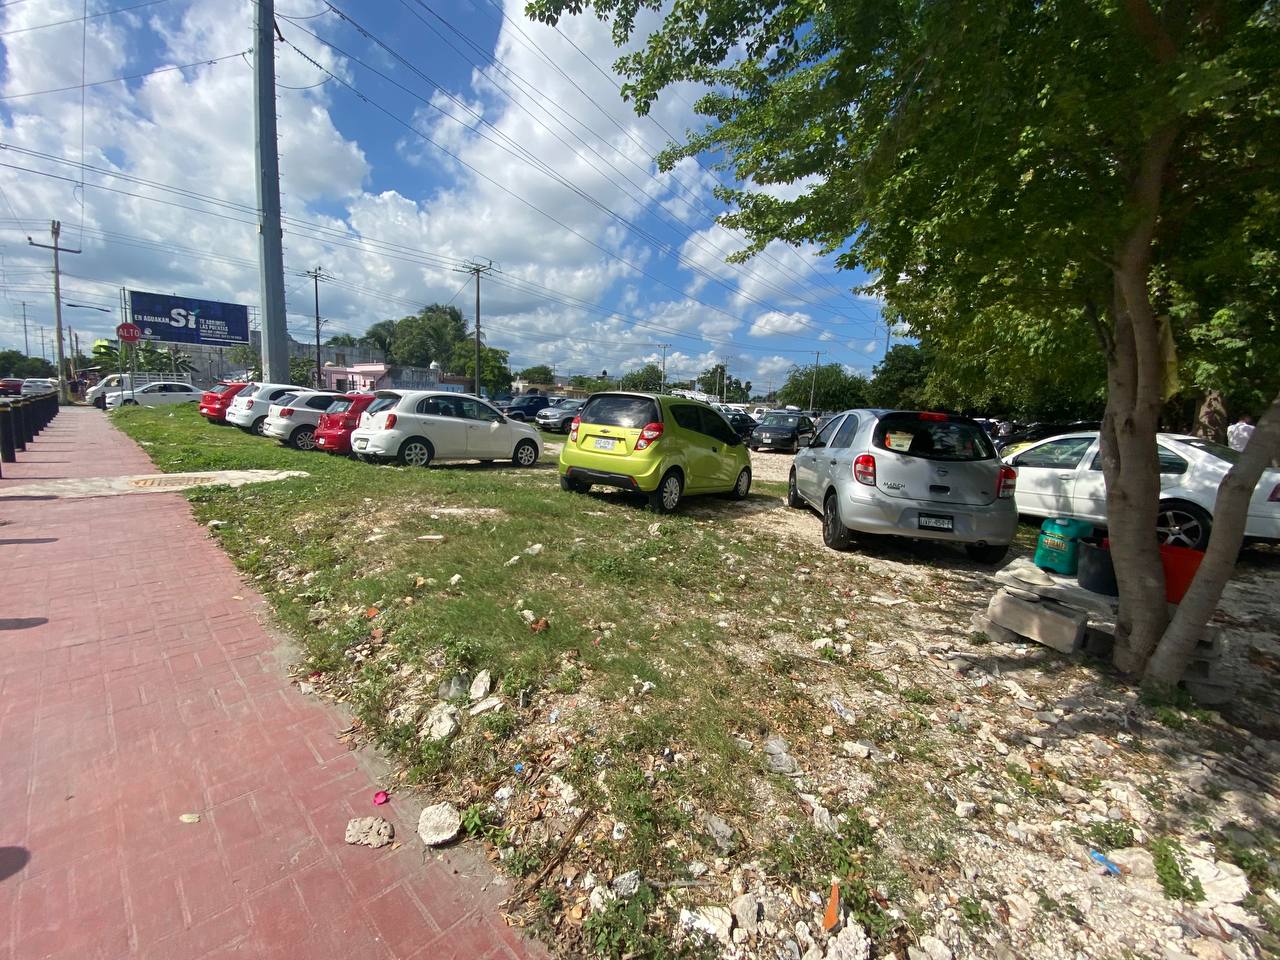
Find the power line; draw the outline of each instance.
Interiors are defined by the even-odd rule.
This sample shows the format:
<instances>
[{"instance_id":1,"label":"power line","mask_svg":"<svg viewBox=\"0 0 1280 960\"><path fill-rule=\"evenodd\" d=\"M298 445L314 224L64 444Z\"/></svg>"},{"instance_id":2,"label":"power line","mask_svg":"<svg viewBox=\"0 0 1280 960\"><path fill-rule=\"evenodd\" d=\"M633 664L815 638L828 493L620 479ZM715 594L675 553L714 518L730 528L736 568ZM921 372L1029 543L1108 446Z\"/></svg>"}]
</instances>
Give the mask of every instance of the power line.
<instances>
[{"instance_id":1,"label":"power line","mask_svg":"<svg viewBox=\"0 0 1280 960\"><path fill-rule=\"evenodd\" d=\"M140 79L158 74L191 68L204 65L211 65L239 57L251 51L247 50L224 56L200 60L185 64L160 67L146 72L67 86L0 96L0 101L5 101L83 89L113 83Z\"/></svg>"},{"instance_id":2,"label":"power line","mask_svg":"<svg viewBox=\"0 0 1280 960\"><path fill-rule=\"evenodd\" d=\"M0 37L14 35L67 24L85 22L89 20L168 2L170 0L145 0L145 2L98 12L90 15L87 11L87 1L84 8L84 14L80 17L75 17L37 25L12 29L0 32Z\"/></svg>"}]
</instances>

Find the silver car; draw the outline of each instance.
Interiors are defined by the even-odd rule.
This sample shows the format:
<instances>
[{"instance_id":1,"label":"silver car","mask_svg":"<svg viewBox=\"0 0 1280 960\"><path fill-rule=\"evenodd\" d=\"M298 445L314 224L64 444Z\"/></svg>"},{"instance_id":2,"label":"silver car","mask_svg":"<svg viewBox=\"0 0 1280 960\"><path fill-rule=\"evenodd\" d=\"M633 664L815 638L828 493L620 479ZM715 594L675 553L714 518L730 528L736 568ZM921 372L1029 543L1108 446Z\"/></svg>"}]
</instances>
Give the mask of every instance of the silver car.
<instances>
[{"instance_id":1,"label":"silver car","mask_svg":"<svg viewBox=\"0 0 1280 960\"><path fill-rule=\"evenodd\" d=\"M810 506L822 512L824 543L835 550L848 548L851 532L894 535L920 539L945 540L963 544L973 561L995 564L1004 558L1019 521L1014 497L1017 472L1001 462L988 435L973 420L941 413L858 409L845 411L833 417L796 456L789 478L788 506Z\"/></svg>"},{"instance_id":2,"label":"silver car","mask_svg":"<svg viewBox=\"0 0 1280 960\"><path fill-rule=\"evenodd\" d=\"M534 419L537 426L545 430L568 433L570 425L586 401L582 399L574 399L562 398L537 413Z\"/></svg>"}]
</instances>

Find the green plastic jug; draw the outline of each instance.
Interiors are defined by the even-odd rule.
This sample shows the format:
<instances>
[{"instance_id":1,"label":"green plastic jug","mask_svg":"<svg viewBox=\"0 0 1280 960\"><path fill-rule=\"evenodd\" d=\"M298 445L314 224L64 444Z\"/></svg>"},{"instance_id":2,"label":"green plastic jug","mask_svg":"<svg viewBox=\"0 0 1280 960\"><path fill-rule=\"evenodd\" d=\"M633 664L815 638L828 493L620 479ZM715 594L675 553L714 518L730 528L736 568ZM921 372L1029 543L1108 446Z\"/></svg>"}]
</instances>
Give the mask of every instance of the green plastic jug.
<instances>
[{"instance_id":1,"label":"green plastic jug","mask_svg":"<svg viewBox=\"0 0 1280 960\"><path fill-rule=\"evenodd\" d=\"M1051 518L1043 522L1034 557L1035 566L1069 576L1075 576L1078 564L1078 540L1093 535L1093 526L1090 522L1066 518Z\"/></svg>"}]
</instances>

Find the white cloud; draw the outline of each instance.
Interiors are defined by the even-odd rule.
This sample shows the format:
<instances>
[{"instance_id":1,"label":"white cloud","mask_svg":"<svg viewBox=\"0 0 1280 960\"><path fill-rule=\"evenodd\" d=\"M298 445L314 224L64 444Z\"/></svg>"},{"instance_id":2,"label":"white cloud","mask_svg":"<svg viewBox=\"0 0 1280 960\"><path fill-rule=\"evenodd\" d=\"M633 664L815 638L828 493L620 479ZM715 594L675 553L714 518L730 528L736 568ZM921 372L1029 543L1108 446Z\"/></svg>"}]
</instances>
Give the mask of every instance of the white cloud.
<instances>
[{"instance_id":1,"label":"white cloud","mask_svg":"<svg viewBox=\"0 0 1280 960\"><path fill-rule=\"evenodd\" d=\"M752 325L749 331L750 335L756 337L770 336L780 334L794 334L810 329L811 318L806 314L798 312L790 313L784 313L777 311L769 311L759 316Z\"/></svg>"}]
</instances>

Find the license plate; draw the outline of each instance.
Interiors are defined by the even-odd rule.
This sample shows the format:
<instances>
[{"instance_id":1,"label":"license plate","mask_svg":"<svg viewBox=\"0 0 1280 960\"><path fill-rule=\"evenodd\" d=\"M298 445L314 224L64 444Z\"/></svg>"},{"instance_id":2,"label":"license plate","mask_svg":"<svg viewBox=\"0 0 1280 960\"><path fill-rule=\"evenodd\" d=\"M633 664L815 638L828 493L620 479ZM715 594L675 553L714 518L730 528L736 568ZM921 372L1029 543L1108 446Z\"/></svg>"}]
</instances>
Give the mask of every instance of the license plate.
<instances>
[{"instance_id":1,"label":"license plate","mask_svg":"<svg viewBox=\"0 0 1280 960\"><path fill-rule=\"evenodd\" d=\"M594 448L601 450L606 450L611 451L615 448L616 440L609 438L595 438L594 443Z\"/></svg>"},{"instance_id":2,"label":"license plate","mask_svg":"<svg viewBox=\"0 0 1280 960\"><path fill-rule=\"evenodd\" d=\"M317 437L316 442L317 446L321 446L325 445L326 440L322 437Z\"/></svg>"},{"instance_id":3,"label":"license plate","mask_svg":"<svg viewBox=\"0 0 1280 960\"><path fill-rule=\"evenodd\" d=\"M367 439L362 438L357 440L355 446L356 444L357 449L363 450L367 448L368 443Z\"/></svg>"},{"instance_id":4,"label":"license plate","mask_svg":"<svg viewBox=\"0 0 1280 960\"><path fill-rule=\"evenodd\" d=\"M763 438L762 442L766 445L772 444L773 442L772 438Z\"/></svg>"},{"instance_id":5,"label":"license plate","mask_svg":"<svg viewBox=\"0 0 1280 960\"><path fill-rule=\"evenodd\" d=\"M953 518L949 516L930 515L922 514L918 516L918 527L943 530L949 531L953 530Z\"/></svg>"}]
</instances>

